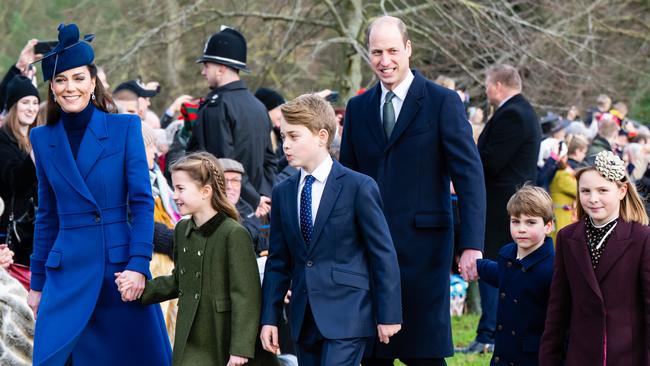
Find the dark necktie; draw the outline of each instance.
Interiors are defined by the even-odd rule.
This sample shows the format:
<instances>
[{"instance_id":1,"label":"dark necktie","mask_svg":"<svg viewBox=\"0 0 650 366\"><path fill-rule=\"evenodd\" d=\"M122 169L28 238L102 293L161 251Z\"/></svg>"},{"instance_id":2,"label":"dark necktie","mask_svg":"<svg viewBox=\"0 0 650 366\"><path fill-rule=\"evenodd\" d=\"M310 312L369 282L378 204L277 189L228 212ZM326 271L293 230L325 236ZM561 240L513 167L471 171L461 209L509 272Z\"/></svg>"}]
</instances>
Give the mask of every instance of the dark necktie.
<instances>
[{"instance_id":1,"label":"dark necktie","mask_svg":"<svg viewBox=\"0 0 650 366\"><path fill-rule=\"evenodd\" d=\"M307 175L305 178L305 183L302 189L300 199L300 225L302 236L307 246L309 246L313 229L312 216L312 185L315 179L312 175Z\"/></svg>"},{"instance_id":2,"label":"dark necktie","mask_svg":"<svg viewBox=\"0 0 650 366\"><path fill-rule=\"evenodd\" d=\"M395 114L394 107L392 103L392 99L396 96L392 91L388 91L385 98L385 101L383 105L383 124L384 130L386 134L387 139L389 139L391 135L396 121L395 118Z\"/></svg>"}]
</instances>

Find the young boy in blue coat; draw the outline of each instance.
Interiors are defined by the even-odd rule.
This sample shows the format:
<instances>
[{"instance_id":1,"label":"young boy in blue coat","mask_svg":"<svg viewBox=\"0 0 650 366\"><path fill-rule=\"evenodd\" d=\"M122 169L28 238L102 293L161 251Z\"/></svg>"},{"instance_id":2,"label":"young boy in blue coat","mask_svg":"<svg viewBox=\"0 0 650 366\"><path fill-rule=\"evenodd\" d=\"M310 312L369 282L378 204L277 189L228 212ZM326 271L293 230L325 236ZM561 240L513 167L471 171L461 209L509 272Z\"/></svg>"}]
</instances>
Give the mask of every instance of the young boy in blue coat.
<instances>
[{"instance_id":1,"label":"young boy in blue coat","mask_svg":"<svg viewBox=\"0 0 650 366\"><path fill-rule=\"evenodd\" d=\"M308 94L299 97L280 107L284 118L281 124L284 152L290 165L301 170L278 185L273 189L269 253L263 281L262 327L261 334L262 345L269 352L278 352L278 329L285 293L291 288L290 312L291 336L296 345L296 355L301 366L334 365L358 366L368 339L376 334L382 342L388 343L390 337L400 330L402 320L400 276L396 253L384 215L378 186L373 179L344 167L330 157L328 149L335 132L335 114L330 104L320 97Z\"/></svg>"},{"instance_id":2,"label":"young boy in blue coat","mask_svg":"<svg viewBox=\"0 0 650 366\"><path fill-rule=\"evenodd\" d=\"M549 195L541 188L526 185L517 191L510 199L507 205L507 210L510 216L510 231L515 243L510 243L502 247L497 261L479 259L477 263L479 277L491 285L499 288L499 299L497 311L497 328L495 336L495 347L491 365L537 365L540 339L543 333L553 268L554 252L553 242L549 236L553 226L553 204Z\"/></svg>"}]
</instances>

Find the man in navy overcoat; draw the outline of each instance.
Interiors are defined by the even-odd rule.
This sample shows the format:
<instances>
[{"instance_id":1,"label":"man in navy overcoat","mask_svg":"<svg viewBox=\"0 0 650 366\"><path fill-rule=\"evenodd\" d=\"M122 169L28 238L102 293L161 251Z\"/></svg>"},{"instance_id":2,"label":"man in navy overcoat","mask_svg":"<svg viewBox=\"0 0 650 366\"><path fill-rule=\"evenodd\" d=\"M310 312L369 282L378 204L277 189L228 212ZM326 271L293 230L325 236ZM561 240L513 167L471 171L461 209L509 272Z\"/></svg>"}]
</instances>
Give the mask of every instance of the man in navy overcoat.
<instances>
[{"instance_id":1,"label":"man in navy overcoat","mask_svg":"<svg viewBox=\"0 0 650 366\"><path fill-rule=\"evenodd\" d=\"M436 85L408 67L411 45L404 24L397 18L383 17L376 20L369 28L368 46L373 70L381 82L363 94L351 99L347 107L340 160L344 165L374 178L378 183L384 204L384 210L399 260L402 284L403 324L401 332L394 336L387 345L376 342L363 365L393 365L392 358L399 358L408 365L445 365L444 357L453 355L449 306L449 275L453 254L453 240L450 181L453 181L460 208L460 247L462 254L459 267L466 278L476 277L476 259L480 258L483 245L485 210L485 192L482 166L461 101L455 92Z\"/></svg>"}]
</instances>

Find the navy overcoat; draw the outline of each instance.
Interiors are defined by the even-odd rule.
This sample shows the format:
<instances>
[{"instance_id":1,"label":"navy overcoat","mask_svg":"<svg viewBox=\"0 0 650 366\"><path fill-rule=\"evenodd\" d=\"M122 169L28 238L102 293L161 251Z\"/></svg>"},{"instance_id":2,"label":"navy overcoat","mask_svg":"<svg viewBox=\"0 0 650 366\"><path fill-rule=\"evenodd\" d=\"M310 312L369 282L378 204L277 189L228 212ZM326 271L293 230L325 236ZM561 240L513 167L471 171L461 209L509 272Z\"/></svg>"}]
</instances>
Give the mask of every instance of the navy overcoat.
<instances>
[{"instance_id":1,"label":"navy overcoat","mask_svg":"<svg viewBox=\"0 0 650 366\"><path fill-rule=\"evenodd\" d=\"M62 121L33 129L31 135L38 180L39 207L36 220L34 250L31 260L32 279L31 288L42 293L36 325L33 360L35 365L63 365L71 358L73 365L170 365L171 351L159 305L145 306L136 302L122 303L113 273L127 269L142 273L149 277L149 262L152 254L153 220L153 201L140 123L136 116L108 114L95 109L81 142L75 162ZM130 210L130 220L127 216L127 204Z\"/></svg>"},{"instance_id":2,"label":"navy overcoat","mask_svg":"<svg viewBox=\"0 0 650 366\"><path fill-rule=\"evenodd\" d=\"M483 249L485 211L485 191L482 164L460 99L454 91L438 86L414 71L414 79L409 89L392 134L388 140L384 134L379 112L380 108L381 88L379 84L362 94L351 99L347 106L340 158L345 166L370 176L377 181L384 204L384 211L399 260L402 284L403 328L387 345L377 343L374 355L378 357L431 358L450 357L453 353L449 305L449 275L453 254L453 237L450 180L454 183L460 210L460 249Z\"/></svg>"}]
</instances>

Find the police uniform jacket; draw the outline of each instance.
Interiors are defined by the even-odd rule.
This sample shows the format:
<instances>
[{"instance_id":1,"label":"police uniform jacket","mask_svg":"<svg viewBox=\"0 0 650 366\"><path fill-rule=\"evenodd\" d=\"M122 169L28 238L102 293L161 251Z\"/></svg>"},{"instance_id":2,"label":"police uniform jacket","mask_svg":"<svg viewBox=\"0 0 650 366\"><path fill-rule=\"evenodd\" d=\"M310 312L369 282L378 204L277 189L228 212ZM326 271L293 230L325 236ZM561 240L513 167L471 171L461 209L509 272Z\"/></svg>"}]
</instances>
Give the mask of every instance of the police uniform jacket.
<instances>
[{"instance_id":1,"label":"police uniform jacket","mask_svg":"<svg viewBox=\"0 0 650 366\"><path fill-rule=\"evenodd\" d=\"M191 136L187 151L204 150L213 154L218 158L229 158L240 162L244 167L246 173L243 177L241 197L253 207L258 207L260 195L270 197L276 170L276 158L272 148L270 136L272 125L265 107L247 88L244 82L240 80L228 84L211 91L199 108L198 117Z\"/></svg>"}]
</instances>

